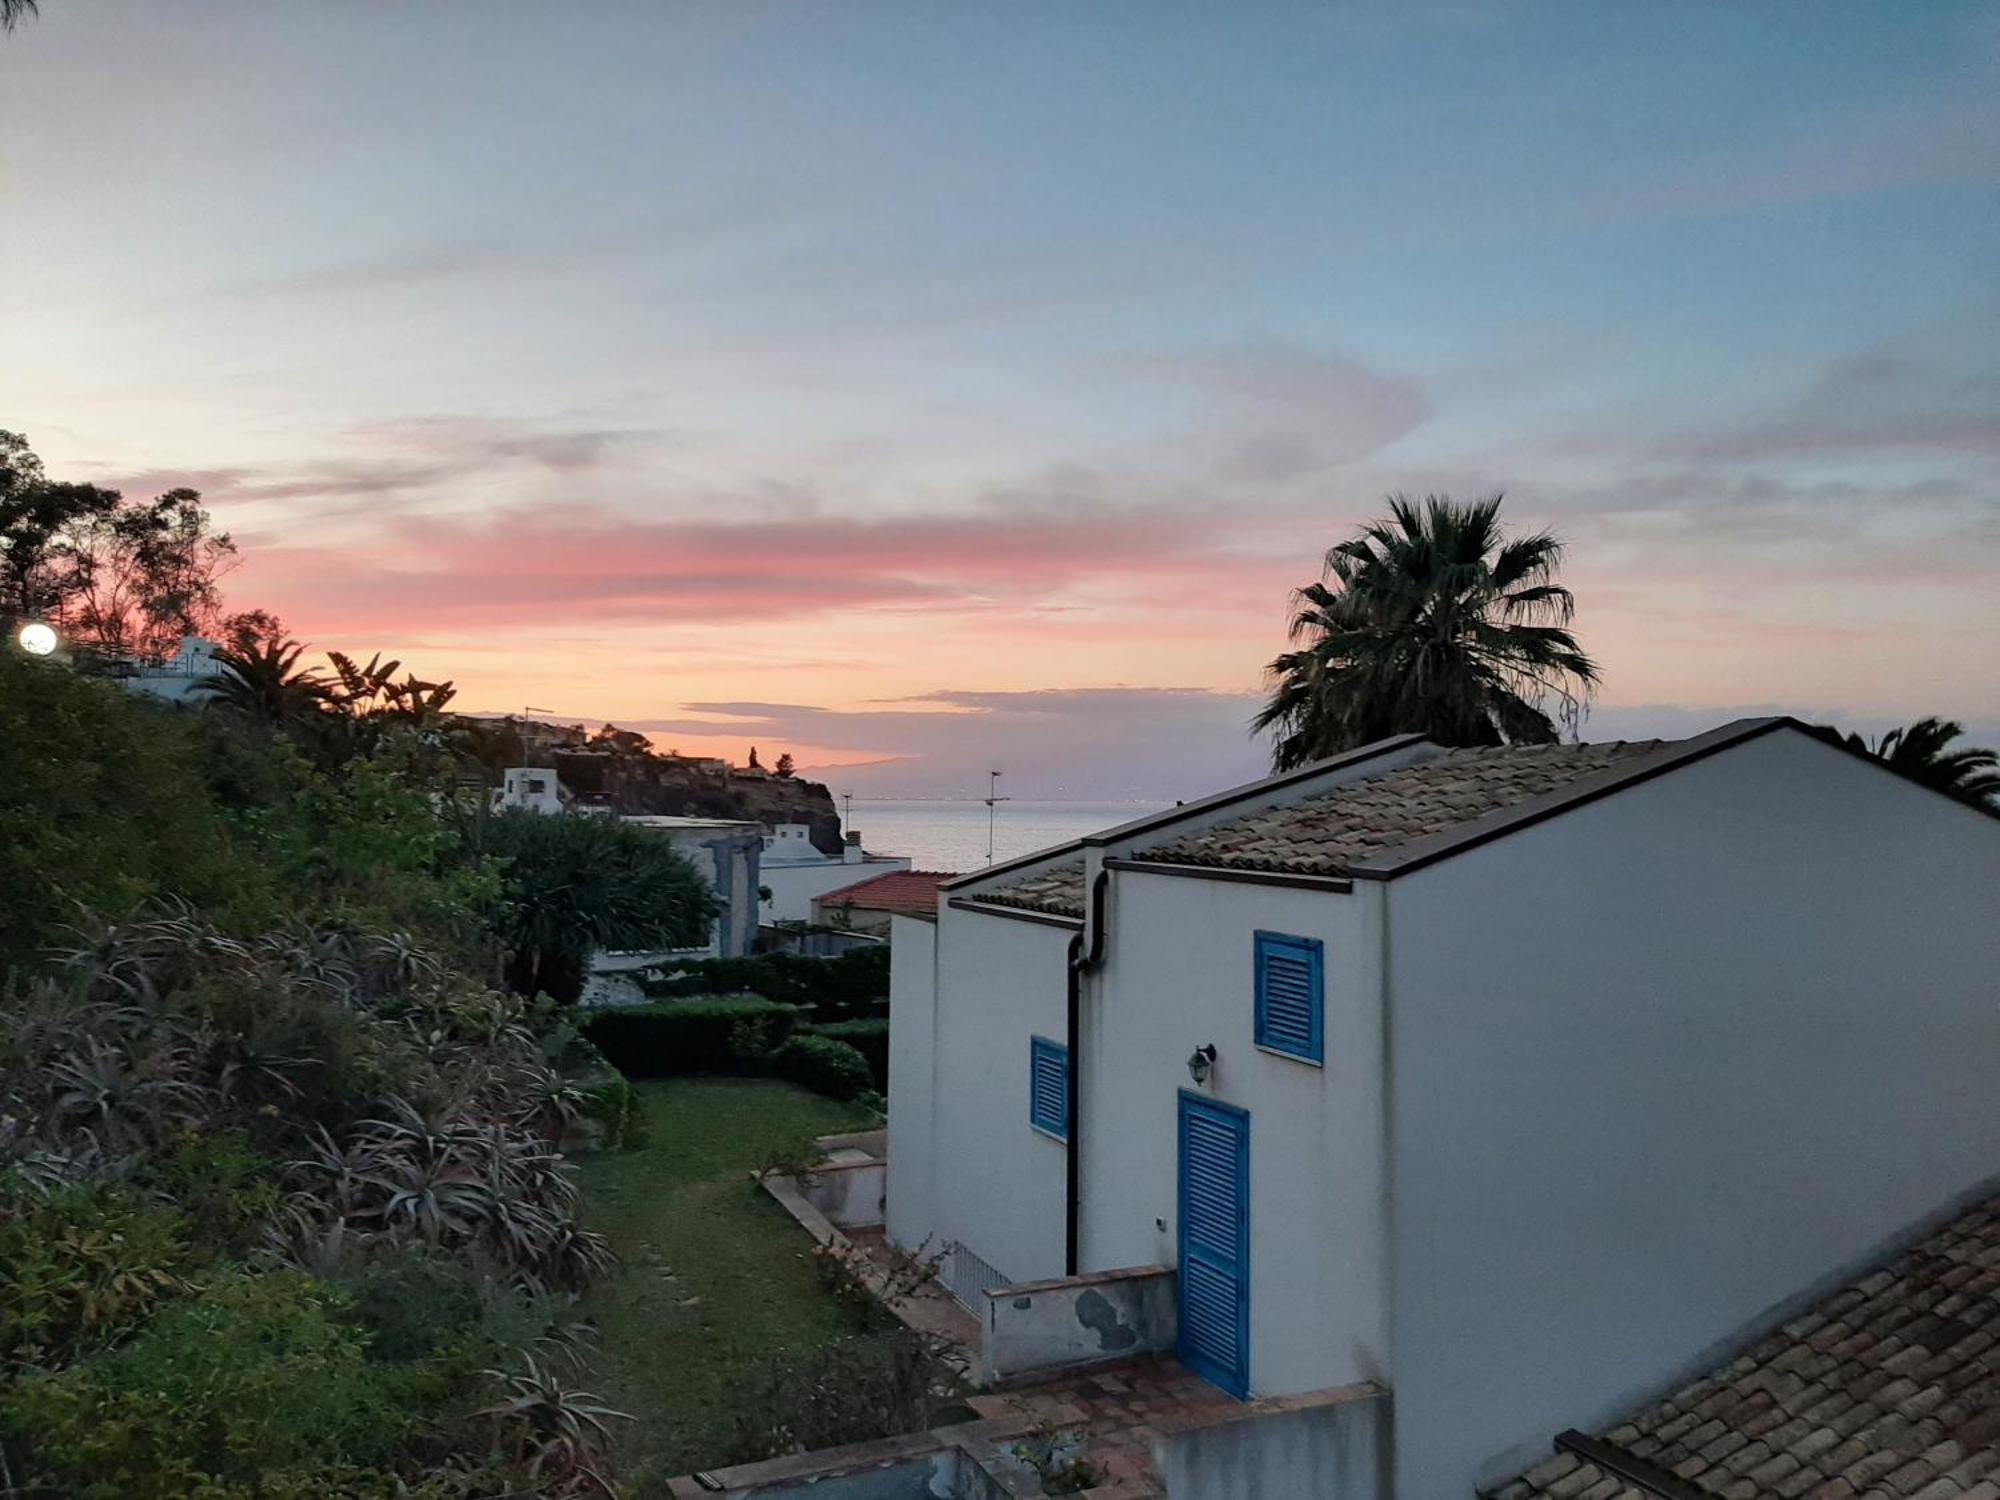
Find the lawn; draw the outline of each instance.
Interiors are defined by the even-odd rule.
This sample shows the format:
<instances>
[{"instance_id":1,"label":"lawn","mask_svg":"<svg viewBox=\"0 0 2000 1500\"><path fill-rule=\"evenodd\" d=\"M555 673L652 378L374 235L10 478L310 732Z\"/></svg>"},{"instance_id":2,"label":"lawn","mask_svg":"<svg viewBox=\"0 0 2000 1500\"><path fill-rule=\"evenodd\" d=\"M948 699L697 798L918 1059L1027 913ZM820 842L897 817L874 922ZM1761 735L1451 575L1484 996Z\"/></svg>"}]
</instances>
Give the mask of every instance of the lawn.
<instances>
[{"instance_id":1,"label":"lawn","mask_svg":"<svg viewBox=\"0 0 2000 1500\"><path fill-rule=\"evenodd\" d=\"M580 1310L602 1329L602 1350L592 1382L609 1404L637 1418L619 1429L619 1475L646 1497L665 1496L665 1479L719 1462L729 1436L734 1387L742 1372L781 1348L811 1347L852 1330L852 1320L826 1294L812 1265L807 1234L746 1175L811 1136L868 1127L873 1121L864 1111L769 1080L685 1078L635 1084L646 1132L642 1147L585 1158L580 1165L587 1223L608 1236L624 1262L624 1273L591 1292Z\"/></svg>"}]
</instances>

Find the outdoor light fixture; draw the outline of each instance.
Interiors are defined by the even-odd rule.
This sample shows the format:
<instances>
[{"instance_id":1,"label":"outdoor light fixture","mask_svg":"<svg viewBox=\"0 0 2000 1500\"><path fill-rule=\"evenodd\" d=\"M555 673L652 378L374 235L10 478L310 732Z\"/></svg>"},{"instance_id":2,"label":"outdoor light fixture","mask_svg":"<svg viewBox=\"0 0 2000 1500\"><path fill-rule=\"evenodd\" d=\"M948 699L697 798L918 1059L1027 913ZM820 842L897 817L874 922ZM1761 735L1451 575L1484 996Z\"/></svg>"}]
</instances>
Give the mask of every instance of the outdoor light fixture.
<instances>
[{"instance_id":1,"label":"outdoor light fixture","mask_svg":"<svg viewBox=\"0 0 2000 1500\"><path fill-rule=\"evenodd\" d=\"M1187 1060L1187 1067L1191 1078L1197 1086L1205 1085L1217 1056L1217 1048L1212 1044L1204 1044L1196 1048Z\"/></svg>"},{"instance_id":2,"label":"outdoor light fixture","mask_svg":"<svg viewBox=\"0 0 2000 1500\"><path fill-rule=\"evenodd\" d=\"M45 623L37 621L24 625L17 634L18 643L25 652L32 656L45 657L54 653L59 643L59 638L54 628Z\"/></svg>"}]
</instances>

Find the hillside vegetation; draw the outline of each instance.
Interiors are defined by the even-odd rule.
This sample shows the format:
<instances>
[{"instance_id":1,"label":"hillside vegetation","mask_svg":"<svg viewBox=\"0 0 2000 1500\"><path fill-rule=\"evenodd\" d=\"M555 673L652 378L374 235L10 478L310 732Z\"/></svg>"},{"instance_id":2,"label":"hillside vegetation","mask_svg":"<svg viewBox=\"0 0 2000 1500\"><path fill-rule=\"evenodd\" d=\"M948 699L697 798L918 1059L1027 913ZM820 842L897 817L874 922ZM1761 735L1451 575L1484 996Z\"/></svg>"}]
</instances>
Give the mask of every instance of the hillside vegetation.
<instances>
[{"instance_id":1,"label":"hillside vegetation","mask_svg":"<svg viewBox=\"0 0 2000 1500\"><path fill-rule=\"evenodd\" d=\"M0 1493L99 1500L388 1500L608 1493L603 1432L617 1420L587 1393L592 1341L571 1300L612 1265L606 1244L583 1223L565 1147L618 1117L621 1085L547 997L506 988L527 941L549 952L606 935L599 911L548 912L534 869L572 859L553 832L526 841L497 836L477 797L460 799L461 764L433 724L357 716L353 733L299 732L228 705L181 711L131 698L116 685L0 651L0 1384ZM694 939L711 910L699 875L653 843L620 896L662 937Z\"/></svg>"}]
</instances>

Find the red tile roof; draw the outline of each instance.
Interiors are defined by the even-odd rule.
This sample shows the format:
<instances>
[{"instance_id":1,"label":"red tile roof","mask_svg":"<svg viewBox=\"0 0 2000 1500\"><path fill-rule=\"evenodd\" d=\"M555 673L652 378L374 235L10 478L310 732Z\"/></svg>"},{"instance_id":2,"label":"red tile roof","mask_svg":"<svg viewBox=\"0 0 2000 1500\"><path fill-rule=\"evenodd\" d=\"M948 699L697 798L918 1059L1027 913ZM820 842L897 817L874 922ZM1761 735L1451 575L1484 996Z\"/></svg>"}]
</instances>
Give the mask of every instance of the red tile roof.
<instances>
[{"instance_id":1,"label":"red tile roof","mask_svg":"<svg viewBox=\"0 0 2000 1500\"><path fill-rule=\"evenodd\" d=\"M956 878L956 872L911 870L885 873L819 896L814 904L824 909L855 908L933 916L937 909L939 883Z\"/></svg>"}]
</instances>

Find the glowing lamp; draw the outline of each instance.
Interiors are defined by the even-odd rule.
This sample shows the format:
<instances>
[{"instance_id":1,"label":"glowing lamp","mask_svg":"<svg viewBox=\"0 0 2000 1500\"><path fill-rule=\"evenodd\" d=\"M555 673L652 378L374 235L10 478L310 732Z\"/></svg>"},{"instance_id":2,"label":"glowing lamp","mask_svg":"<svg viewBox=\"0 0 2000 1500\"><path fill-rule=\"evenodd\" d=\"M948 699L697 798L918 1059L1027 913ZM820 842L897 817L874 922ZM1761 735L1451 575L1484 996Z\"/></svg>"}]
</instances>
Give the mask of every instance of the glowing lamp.
<instances>
[{"instance_id":1,"label":"glowing lamp","mask_svg":"<svg viewBox=\"0 0 2000 1500\"><path fill-rule=\"evenodd\" d=\"M17 639L22 649L28 654L39 657L45 657L54 653L59 643L59 637L54 628L45 623L37 621L26 624L20 629Z\"/></svg>"}]
</instances>

